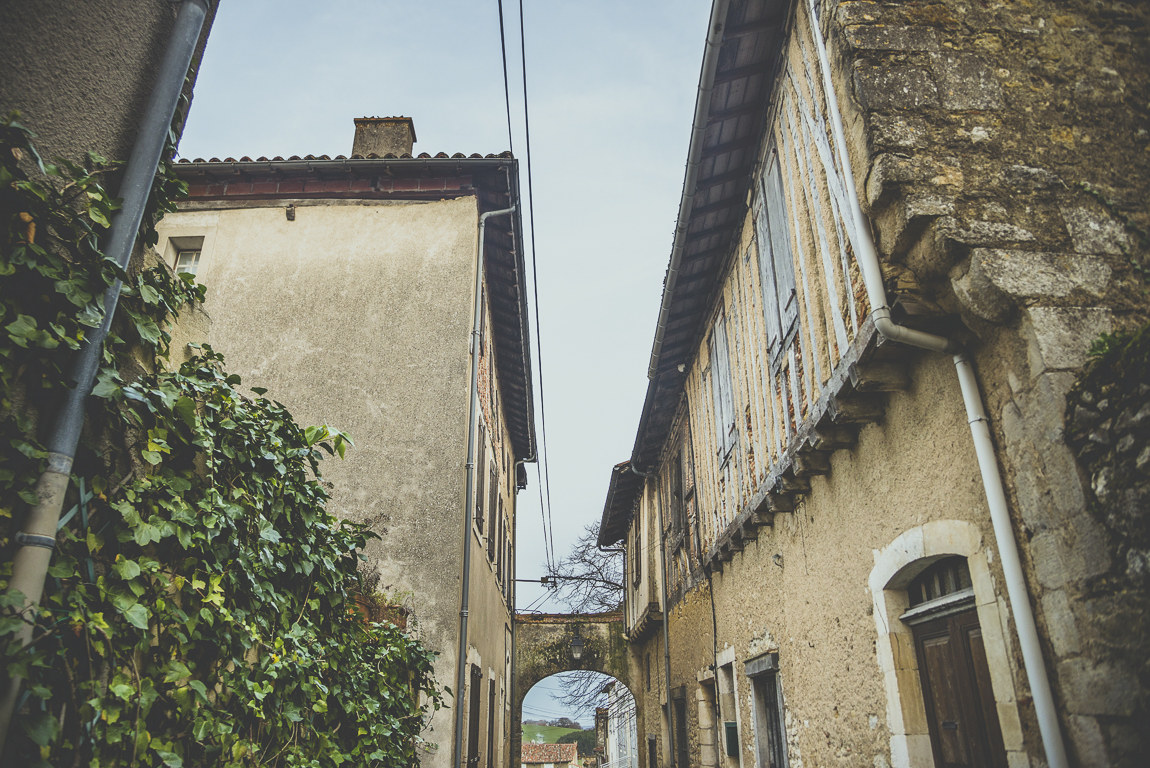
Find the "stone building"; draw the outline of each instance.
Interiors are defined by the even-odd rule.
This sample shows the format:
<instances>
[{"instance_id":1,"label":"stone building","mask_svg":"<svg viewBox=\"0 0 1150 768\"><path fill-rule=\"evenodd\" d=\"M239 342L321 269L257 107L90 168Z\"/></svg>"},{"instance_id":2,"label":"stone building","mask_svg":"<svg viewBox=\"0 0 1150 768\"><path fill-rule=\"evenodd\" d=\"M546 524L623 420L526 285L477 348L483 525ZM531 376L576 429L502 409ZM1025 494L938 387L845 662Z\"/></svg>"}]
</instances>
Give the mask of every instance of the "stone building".
<instances>
[{"instance_id":1,"label":"stone building","mask_svg":"<svg viewBox=\"0 0 1150 768\"><path fill-rule=\"evenodd\" d=\"M160 222L157 251L177 272L190 271L208 288L209 341L248 386L264 388L303 424L327 424L349 433L355 444L345 459L324 467L334 495L328 508L340 517L365 523L382 538L368 545L364 573L381 593L411 610L411 625L439 656L435 671L440 682L456 690L455 703L434 715L425 766L451 766L455 746L472 768L505 764L510 758L510 680L516 498L535 450L517 162L511 155L412 154L415 132L410 118L358 118L350 157L303 157L180 161L176 173L190 184L190 196ZM460 660L462 607L468 616Z\"/></svg>"},{"instance_id":2,"label":"stone building","mask_svg":"<svg viewBox=\"0 0 1150 768\"><path fill-rule=\"evenodd\" d=\"M1141 430L1150 420L1145 394L1107 422L1105 403L1083 398L1067 425L1067 399L1096 339L1146 323L1148 83L1146 9L1115 2L927 3L715 0L709 26L682 200L649 369L650 381L631 458L613 469L598 543L624 545L627 562L625 610L639 710L640 766L1110 766L1147 764L1146 556L1122 532L1145 527L1146 493L1133 487L1107 518L1094 510L1108 477L1080 467L1065 436L1075 429L1109 450L1114 429Z\"/></svg>"}]
</instances>

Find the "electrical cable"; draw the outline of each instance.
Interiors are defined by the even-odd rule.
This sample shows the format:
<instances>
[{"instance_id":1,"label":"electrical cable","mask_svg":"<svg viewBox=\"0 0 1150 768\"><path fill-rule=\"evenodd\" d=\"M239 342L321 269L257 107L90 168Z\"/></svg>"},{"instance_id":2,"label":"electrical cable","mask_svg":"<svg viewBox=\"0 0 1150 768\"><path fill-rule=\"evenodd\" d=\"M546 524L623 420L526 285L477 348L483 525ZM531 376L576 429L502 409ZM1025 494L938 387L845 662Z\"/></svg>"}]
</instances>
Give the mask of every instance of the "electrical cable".
<instances>
[{"instance_id":1,"label":"electrical cable","mask_svg":"<svg viewBox=\"0 0 1150 768\"><path fill-rule=\"evenodd\" d=\"M528 182L529 219L531 247L537 352L539 376L539 389L543 471L546 484L546 494L547 500L546 513L549 525L545 527L545 533L549 540L552 557L554 561L553 522L551 504L549 474L549 455L547 451L544 385L538 290L538 275L536 255L531 151L526 59L525 54L525 34L523 2L519 0L519 10L525 129L526 153L526 163Z\"/></svg>"},{"instance_id":2,"label":"electrical cable","mask_svg":"<svg viewBox=\"0 0 1150 768\"><path fill-rule=\"evenodd\" d=\"M548 573L554 572L553 563L553 554L548 547L548 530L547 509L544 499L543 479L540 467L540 462L536 462L537 484L539 491L540 509L542 521L543 539L545 554L545 560L547 567Z\"/></svg>"},{"instance_id":3,"label":"electrical cable","mask_svg":"<svg viewBox=\"0 0 1150 768\"><path fill-rule=\"evenodd\" d=\"M500 33L503 73L504 84L505 88L505 100L507 120L509 144L508 148L513 154L512 128L509 91L509 86L506 49L504 23L504 18L502 0L498 0L498 6Z\"/></svg>"}]
</instances>

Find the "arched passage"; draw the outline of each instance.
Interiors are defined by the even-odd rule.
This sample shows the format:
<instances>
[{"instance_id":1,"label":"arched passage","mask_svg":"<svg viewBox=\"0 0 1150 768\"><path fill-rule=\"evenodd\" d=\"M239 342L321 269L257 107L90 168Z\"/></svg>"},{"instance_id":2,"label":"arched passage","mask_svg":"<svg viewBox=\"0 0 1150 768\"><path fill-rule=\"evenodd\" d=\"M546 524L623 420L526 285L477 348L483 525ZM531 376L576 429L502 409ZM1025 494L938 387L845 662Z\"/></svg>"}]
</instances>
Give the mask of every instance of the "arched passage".
<instances>
[{"instance_id":1,"label":"arched passage","mask_svg":"<svg viewBox=\"0 0 1150 768\"><path fill-rule=\"evenodd\" d=\"M522 699L534 685L547 677L562 672L577 670L590 670L612 676L633 692L631 662L622 613L601 614L517 614L515 621L515 679L512 706L512 733L511 768L520 768L521 734L518 724L522 721ZM581 640L582 649L579 660L574 658L571 644L577 637ZM640 723L638 737L640 744L644 737Z\"/></svg>"}]
</instances>

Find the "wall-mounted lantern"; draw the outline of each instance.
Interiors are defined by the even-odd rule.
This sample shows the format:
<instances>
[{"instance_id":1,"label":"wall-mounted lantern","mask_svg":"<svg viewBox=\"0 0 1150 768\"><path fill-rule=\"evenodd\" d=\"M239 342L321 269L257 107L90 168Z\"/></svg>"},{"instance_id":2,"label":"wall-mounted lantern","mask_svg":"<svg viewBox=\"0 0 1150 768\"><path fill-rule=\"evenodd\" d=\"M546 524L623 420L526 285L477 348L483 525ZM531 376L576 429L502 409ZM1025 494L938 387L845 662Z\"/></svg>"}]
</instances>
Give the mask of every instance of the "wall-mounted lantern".
<instances>
[{"instance_id":1,"label":"wall-mounted lantern","mask_svg":"<svg viewBox=\"0 0 1150 768\"><path fill-rule=\"evenodd\" d=\"M576 628L575 635L570 644L570 652L572 657L575 661L579 661L582 656L584 648L584 643Z\"/></svg>"}]
</instances>

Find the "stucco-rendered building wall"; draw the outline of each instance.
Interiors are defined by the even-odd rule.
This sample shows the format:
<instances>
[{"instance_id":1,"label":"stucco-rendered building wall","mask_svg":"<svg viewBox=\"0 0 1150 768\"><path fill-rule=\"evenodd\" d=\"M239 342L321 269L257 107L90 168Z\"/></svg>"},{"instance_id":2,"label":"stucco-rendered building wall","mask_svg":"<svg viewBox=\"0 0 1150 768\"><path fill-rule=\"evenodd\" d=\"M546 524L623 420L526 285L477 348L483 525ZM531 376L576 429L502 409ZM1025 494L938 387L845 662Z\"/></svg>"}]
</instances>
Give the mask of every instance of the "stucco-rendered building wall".
<instances>
[{"instance_id":1,"label":"stucco-rendered building wall","mask_svg":"<svg viewBox=\"0 0 1150 768\"><path fill-rule=\"evenodd\" d=\"M191 197L161 222L157 253L176 268L198 251L196 279L207 286L206 312L212 317L209 341L248 386L264 388L302 423L329 426L347 432L355 443L344 459L324 462L324 479L333 496L328 508L338 517L363 523L380 537L367 546L362 570L368 585L411 611L410 627L438 655L437 681L456 690L465 516L470 523L466 544L471 551L465 687L431 721L425 765L451 765L456 714L462 710L464 759L478 755L480 767L505 763L510 743L510 645L515 513L520 463L534 454L518 217L495 217L486 224L481 323L473 329L480 212L505 208L516 201L515 162L510 156L462 157L422 158L382 156L181 162L177 172L191 184ZM472 499L466 499L472 351L478 356L475 477Z\"/></svg>"},{"instance_id":2,"label":"stucco-rendered building wall","mask_svg":"<svg viewBox=\"0 0 1150 768\"><path fill-rule=\"evenodd\" d=\"M1149 316L1145 290L1148 90L1144 9L1120 3L814 3L800 2L716 3L714 76L704 73L699 169L682 210L634 453L613 474L599 543L625 542L632 656L651 665L652 686L637 691L646 735L658 735L658 763L745 768L762 765L1046 765L1046 753L1000 552L1017 546L1057 720L1055 736L1078 766L1136 765L1146 759L1147 674L1135 661L1141 565L1119 534L1141 499L1131 490L1126 512L1096 513L1106 482L1080 468L1064 437L1075 413L1109 451L1112 424L1065 403L1100 334L1138 328ZM902 325L949 338L972 359L1005 489L1011 536L997 539L952 357L889 341L876 331L861 253L873 241L891 316ZM927 617L965 629L976 704L954 715L935 666L940 639ZM940 598L915 592L945 567L957 568ZM662 640L666 614L671 678L665 682ZM851 179L864 216L862 230L852 212Z\"/></svg>"}]
</instances>

